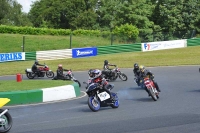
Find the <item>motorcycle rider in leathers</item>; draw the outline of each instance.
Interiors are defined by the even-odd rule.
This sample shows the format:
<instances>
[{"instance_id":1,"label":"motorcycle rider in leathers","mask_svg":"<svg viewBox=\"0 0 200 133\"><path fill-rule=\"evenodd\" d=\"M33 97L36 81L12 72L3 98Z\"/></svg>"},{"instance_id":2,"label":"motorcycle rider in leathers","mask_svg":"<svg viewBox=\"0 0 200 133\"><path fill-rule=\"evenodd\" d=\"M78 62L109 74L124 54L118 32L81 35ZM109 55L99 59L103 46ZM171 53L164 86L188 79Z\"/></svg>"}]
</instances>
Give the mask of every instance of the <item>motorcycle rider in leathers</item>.
<instances>
[{"instance_id":1,"label":"motorcycle rider in leathers","mask_svg":"<svg viewBox=\"0 0 200 133\"><path fill-rule=\"evenodd\" d=\"M161 92L159 87L157 83L158 82L155 82L153 73L150 71L146 69L145 68L145 67L141 65L139 68L140 70L140 77L144 79L144 78L148 76L153 82L158 92ZM145 90L149 93L149 92L145 86Z\"/></svg>"},{"instance_id":2,"label":"motorcycle rider in leathers","mask_svg":"<svg viewBox=\"0 0 200 133\"><path fill-rule=\"evenodd\" d=\"M114 86L113 86L106 81L106 80L102 75L102 74L101 70L97 69L92 70L91 68L88 73L91 80L90 83L98 83L101 89L102 88L103 89L110 95L112 101L113 99L113 98L110 91Z\"/></svg>"},{"instance_id":3,"label":"motorcycle rider in leathers","mask_svg":"<svg viewBox=\"0 0 200 133\"><path fill-rule=\"evenodd\" d=\"M34 65L33 63L31 70L32 68L32 72L36 73L39 77L40 74L40 71L37 66L46 66L38 63L40 62L37 60L35 60Z\"/></svg>"},{"instance_id":4,"label":"motorcycle rider in leathers","mask_svg":"<svg viewBox=\"0 0 200 133\"><path fill-rule=\"evenodd\" d=\"M138 63L134 63L134 67L133 71L136 81L136 82L139 87L140 83L140 71Z\"/></svg>"},{"instance_id":5,"label":"motorcycle rider in leathers","mask_svg":"<svg viewBox=\"0 0 200 133\"><path fill-rule=\"evenodd\" d=\"M116 65L112 64L109 63L108 60L105 60L104 62L103 71L107 74L105 75L112 76L112 69L109 69L109 66L115 66L116 68Z\"/></svg>"},{"instance_id":6,"label":"motorcycle rider in leathers","mask_svg":"<svg viewBox=\"0 0 200 133\"><path fill-rule=\"evenodd\" d=\"M57 70L57 74L53 79L53 80L62 79L60 80L65 80L65 75L62 73L65 71L70 71L68 69L64 69L62 65L63 64L59 64Z\"/></svg>"}]
</instances>

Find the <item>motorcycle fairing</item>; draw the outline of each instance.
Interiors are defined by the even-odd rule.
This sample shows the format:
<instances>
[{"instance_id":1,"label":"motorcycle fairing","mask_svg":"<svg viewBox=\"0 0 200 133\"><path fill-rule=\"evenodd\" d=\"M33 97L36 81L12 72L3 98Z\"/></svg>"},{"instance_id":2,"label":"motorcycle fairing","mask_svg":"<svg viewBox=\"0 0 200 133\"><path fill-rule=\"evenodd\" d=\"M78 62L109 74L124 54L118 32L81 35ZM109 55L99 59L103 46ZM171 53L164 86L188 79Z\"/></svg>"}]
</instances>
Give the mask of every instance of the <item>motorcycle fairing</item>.
<instances>
[{"instance_id":1,"label":"motorcycle fairing","mask_svg":"<svg viewBox=\"0 0 200 133\"><path fill-rule=\"evenodd\" d=\"M32 69L27 68L26 71L27 72L32 72Z\"/></svg>"},{"instance_id":2,"label":"motorcycle fairing","mask_svg":"<svg viewBox=\"0 0 200 133\"><path fill-rule=\"evenodd\" d=\"M104 101L110 98L110 95L106 92L105 91L97 94L100 100L103 101Z\"/></svg>"}]
</instances>

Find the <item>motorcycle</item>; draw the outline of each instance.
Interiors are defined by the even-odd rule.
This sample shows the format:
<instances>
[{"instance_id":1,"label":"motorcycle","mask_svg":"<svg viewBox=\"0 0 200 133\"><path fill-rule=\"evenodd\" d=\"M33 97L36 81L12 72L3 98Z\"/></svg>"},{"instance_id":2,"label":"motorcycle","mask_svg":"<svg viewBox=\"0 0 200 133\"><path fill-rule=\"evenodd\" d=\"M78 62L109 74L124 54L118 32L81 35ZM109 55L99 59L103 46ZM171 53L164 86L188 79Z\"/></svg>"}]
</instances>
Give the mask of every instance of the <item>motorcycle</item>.
<instances>
[{"instance_id":1,"label":"motorcycle","mask_svg":"<svg viewBox=\"0 0 200 133\"><path fill-rule=\"evenodd\" d=\"M5 133L9 131L11 129L12 125L13 121L12 123L12 118L8 111L10 110L8 109L0 109L0 133ZM7 98L0 98L0 108L1 108L5 105L11 100Z\"/></svg>"},{"instance_id":2,"label":"motorcycle","mask_svg":"<svg viewBox=\"0 0 200 133\"><path fill-rule=\"evenodd\" d=\"M87 84L86 88L86 92L88 96L88 105L90 109L94 112L97 112L100 108L101 107L106 107L111 106L113 108L118 108L119 106L119 101L118 97L116 93L111 92L111 94L113 98L111 101L111 97L103 88L102 90L98 83L91 83L89 84L85 82L82 83ZM110 85L110 90L114 88L114 85Z\"/></svg>"},{"instance_id":3,"label":"motorcycle","mask_svg":"<svg viewBox=\"0 0 200 133\"><path fill-rule=\"evenodd\" d=\"M81 83L74 77L74 74L73 74L71 69L70 69L65 76L64 80L71 80L77 83L78 83L79 87L81 87Z\"/></svg>"},{"instance_id":4,"label":"motorcycle","mask_svg":"<svg viewBox=\"0 0 200 133\"><path fill-rule=\"evenodd\" d=\"M32 79L36 77L44 77L45 75L49 78L53 78L54 76L54 72L51 70L50 69L45 63L44 66L37 68L39 69L39 73L33 72L32 69L28 68L25 70L26 76L30 79Z\"/></svg>"},{"instance_id":5,"label":"motorcycle","mask_svg":"<svg viewBox=\"0 0 200 133\"><path fill-rule=\"evenodd\" d=\"M147 90L154 101L157 101L159 97L158 94L159 96L159 92L158 92L154 83L151 79L147 77L148 78L144 78L144 85L146 86Z\"/></svg>"},{"instance_id":6,"label":"motorcycle","mask_svg":"<svg viewBox=\"0 0 200 133\"><path fill-rule=\"evenodd\" d=\"M114 69L113 68L110 75L107 71L104 71L103 69L102 74L104 75L105 79L109 80L110 81L115 81L118 77L123 81L127 81L128 77L123 73L120 71L120 67L119 69L116 65Z\"/></svg>"}]
</instances>

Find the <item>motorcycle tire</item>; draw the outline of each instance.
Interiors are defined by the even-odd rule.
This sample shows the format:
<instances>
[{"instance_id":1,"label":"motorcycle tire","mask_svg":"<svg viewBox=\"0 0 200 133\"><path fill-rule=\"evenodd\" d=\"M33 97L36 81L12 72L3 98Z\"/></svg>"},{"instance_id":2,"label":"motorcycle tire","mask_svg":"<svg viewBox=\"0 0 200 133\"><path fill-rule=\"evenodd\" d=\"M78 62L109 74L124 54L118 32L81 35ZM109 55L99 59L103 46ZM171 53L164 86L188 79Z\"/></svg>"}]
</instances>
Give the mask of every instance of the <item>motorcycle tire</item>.
<instances>
[{"instance_id":1,"label":"motorcycle tire","mask_svg":"<svg viewBox=\"0 0 200 133\"><path fill-rule=\"evenodd\" d=\"M128 77L123 73L122 72L119 76L119 78L123 81L127 81Z\"/></svg>"},{"instance_id":2,"label":"motorcycle tire","mask_svg":"<svg viewBox=\"0 0 200 133\"><path fill-rule=\"evenodd\" d=\"M12 123L13 123L11 115L7 112L5 114L0 117L6 121L4 122L0 122L0 133L4 133L8 132L11 128L12 127ZM0 113L1 113L5 110L2 109L0 109Z\"/></svg>"},{"instance_id":3,"label":"motorcycle tire","mask_svg":"<svg viewBox=\"0 0 200 133\"><path fill-rule=\"evenodd\" d=\"M54 72L52 71L48 71L47 70L46 75L48 78L53 78L54 76Z\"/></svg>"},{"instance_id":4,"label":"motorcycle tire","mask_svg":"<svg viewBox=\"0 0 200 133\"><path fill-rule=\"evenodd\" d=\"M81 83L77 80L74 80L74 82L78 83L79 87L81 87Z\"/></svg>"},{"instance_id":5,"label":"motorcycle tire","mask_svg":"<svg viewBox=\"0 0 200 133\"><path fill-rule=\"evenodd\" d=\"M29 79L33 79L35 76L36 75L32 72L27 72L26 75Z\"/></svg>"},{"instance_id":6,"label":"motorcycle tire","mask_svg":"<svg viewBox=\"0 0 200 133\"><path fill-rule=\"evenodd\" d=\"M149 91L151 96L154 101L158 101L156 100L158 99L156 95L151 88Z\"/></svg>"},{"instance_id":7,"label":"motorcycle tire","mask_svg":"<svg viewBox=\"0 0 200 133\"><path fill-rule=\"evenodd\" d=\"M100 108L100 102L97 98L95 101L94 96L89 96L88 99L88 105L90 109L94 112L97 112Z\"/></svg>"},{"instance_id":8,"label":"motorcycle tire","mask_svg":"<svg viewBox=\"0 0 200 133\"><path fill-rule=\"evenodd\" d=\"M119 100L117 94L113 93L111 93L115 100L113 104L109 105L113 108L118 108L119 106Z\"/></svg>"}]
</instances>

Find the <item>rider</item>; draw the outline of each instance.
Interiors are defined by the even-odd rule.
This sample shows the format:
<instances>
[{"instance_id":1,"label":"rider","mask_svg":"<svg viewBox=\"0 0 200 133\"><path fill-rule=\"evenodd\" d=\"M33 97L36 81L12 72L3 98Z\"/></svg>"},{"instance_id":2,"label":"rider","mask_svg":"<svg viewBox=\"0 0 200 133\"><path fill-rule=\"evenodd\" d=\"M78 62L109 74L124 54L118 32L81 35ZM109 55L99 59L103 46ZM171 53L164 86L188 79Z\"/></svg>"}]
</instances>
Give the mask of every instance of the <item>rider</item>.
<instances>
[{"instance_id":1,"label":"rider","mask_svg":"<svg viewBox=\"0 0 200 133\"><path fill-rule=\"evenodd\" d=\"M139 87L140 77L140 71L138 63L134 63L134 67L133 72L136 79L136 82Z\"/></svg>"},{"instance_id":2,"label":"rider","mask_svg":"<svg viewBox=\"0 0 200 133\"><path fill-rule=\"evenodd\" d=\"M91 76L89 77L92 77L91 82L92 83L98 83L102 89L104 89L111 97L111 101L113 98L110 91L113 87L112 85L108 83L104 77L103 78L101 70L97 69L95 69L91 72Z\"/></svg>"},{"instance_id":3,"label":"rider","mask_svg":"<svg viewBox=\"0 0 200 133\"><path fill-rule=\"evenodd\" d=\"M103 69L106 73L107 75L111 76L112 70L113 69L109 69L109 66L115 66L116 68L116 65L112 64L109 63L107 59L106 61L105 59Z\"/></svg>"},{"instance_id":4,"label":"rider","mask_svg":"<svg viewBox=\"0 0 200 133\"><path fill-rule=\"evenodd\" d=\"M38 63L40 62L37 60L35 60L34 64L32 66L32 70L33 72L38 74L39 76L40 71L37 66L46 66Z\"/></svg>"},{"instance_id":5,"label":"rider","mask_svg":"<svg viewBox=\"0 0 200 133\"><path fill-rule=\"evenodd\" d=\"M141 65L139 68L141 73L140 72L140 77L144 78L148 76L153 82L158 92L161 92L159 87L157 83L158 82L155 82L153 73L150 71L146 69L145 68L145 67ZM146 89L147 89L145 86L145 90L148 92Z\"/></svg>"},{"instance_id":6,"label":"rider","mask_svg":"<svg viewBox=\"0 0 200 133\"><path fill-rule=\"evenodd\" d=\"M54 80L59 79L65 79L65 77L63 73L63 71L70 71L68 69L64 69L62 65L63 64L59 64L57 70L57 76L56 76L52 79L56 79Z\"/></svg>"}]
</instances>

